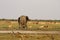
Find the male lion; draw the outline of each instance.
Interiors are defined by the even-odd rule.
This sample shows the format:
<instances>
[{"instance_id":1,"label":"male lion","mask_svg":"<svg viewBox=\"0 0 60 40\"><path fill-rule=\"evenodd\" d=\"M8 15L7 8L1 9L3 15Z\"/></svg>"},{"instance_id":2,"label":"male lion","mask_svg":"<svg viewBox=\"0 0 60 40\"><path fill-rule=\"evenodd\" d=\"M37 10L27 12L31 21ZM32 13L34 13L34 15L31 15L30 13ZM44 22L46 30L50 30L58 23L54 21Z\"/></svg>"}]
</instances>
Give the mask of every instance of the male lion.
<instances>
[{"instance_id":1,"label":"male lion","mask_svg":"<svg viewBox=\"0 0 60 40\"><path fill-rule=\"evenodd\" d=\"M24 15L18 18L19 29L20 28L25 28L23 29L27 28L27 21L29 20L28 16L24 16Z\"/></svg>"}]
</instances>

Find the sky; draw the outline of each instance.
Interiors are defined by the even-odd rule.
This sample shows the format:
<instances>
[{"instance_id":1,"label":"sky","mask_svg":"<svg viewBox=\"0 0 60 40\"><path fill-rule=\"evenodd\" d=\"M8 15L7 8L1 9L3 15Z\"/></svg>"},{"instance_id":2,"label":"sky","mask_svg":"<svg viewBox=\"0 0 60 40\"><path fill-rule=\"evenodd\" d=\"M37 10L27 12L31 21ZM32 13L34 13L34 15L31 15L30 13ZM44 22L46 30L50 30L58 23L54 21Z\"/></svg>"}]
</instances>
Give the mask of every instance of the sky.
<instances>
[{"instance_id":1,"label":"sky","mask_svg":"<svg viewBox=\"0 0 60 40\"><path fill-rule=\"evenodd\" d=\"M47 19L60 20L60 0L0 0L0 18L11 19L16 19L22 15L28 16L30 19Z\"/></svg>"}]
</instances>

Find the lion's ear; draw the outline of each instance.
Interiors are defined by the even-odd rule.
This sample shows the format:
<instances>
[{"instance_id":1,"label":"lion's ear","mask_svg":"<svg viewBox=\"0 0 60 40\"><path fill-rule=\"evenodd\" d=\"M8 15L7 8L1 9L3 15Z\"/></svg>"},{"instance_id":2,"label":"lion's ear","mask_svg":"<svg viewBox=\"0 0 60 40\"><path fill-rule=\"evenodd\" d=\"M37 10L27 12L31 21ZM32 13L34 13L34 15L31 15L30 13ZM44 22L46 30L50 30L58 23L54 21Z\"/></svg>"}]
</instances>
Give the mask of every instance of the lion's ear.
<instances>
[{"instance_id":1,"label":"lion's ear","mask_svg":"<svg viewBox=\"0 0 60 40\"><path fill-rule=\"evenodd\" d=\"M20 21L20 16L18 19L18 24Z\"/></svg>"},{"instance_id":2,"label":"lion's ear","mask_svg":"<svg viewBox=\"0 0 60 40\"><path fill-rule=\"evenodd\" d=\"M29 20L28 16L26 16L26 19Z\"/></svg>"}]
</instances>

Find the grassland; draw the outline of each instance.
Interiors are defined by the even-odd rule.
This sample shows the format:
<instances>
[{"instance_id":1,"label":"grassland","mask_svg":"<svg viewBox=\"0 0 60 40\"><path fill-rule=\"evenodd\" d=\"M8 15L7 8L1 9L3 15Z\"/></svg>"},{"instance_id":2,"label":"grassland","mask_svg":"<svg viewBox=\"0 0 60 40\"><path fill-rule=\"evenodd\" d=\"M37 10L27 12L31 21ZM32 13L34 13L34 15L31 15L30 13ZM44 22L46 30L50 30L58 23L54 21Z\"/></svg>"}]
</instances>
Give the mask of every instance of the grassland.
<instances>
[{"instance_id":1,"label":"grassland","mask_svg":"<svg viewBox=\"0 0 60 40\"><path fill-rule=\"evenodd\" d=\"M0 21L0 30L13 30L16 29L14 30L18 29L18 25L17 21Z\"/></svg>"},{"instance_id":2,"label":"grassland","mask_svg":"<svg viewBox=\"0 0 60 40\"><path fill-rule=\"evenodd\" d=\"M41 30L50 31L48 30L53 31L51 30L55 31L53 30L60 31L60 22L55 22L57 23L52 22L54 23L44 22L40 22L40 24L36 24L30 23L32 24L27 24L28 26L28 28L38 30L36 29Z\"/></svg>"},{"instance_id":3,"label":"grassland","mask_svg":"<svg viewBox=\"0 0 60 40\"><path fill-rule=\"evenodd\" d=\"M0 34L0 40L60 40L60 35L56 34L52 34L54 35L50 34L23 34L15 33L17 34L12 34L6 33L8 34Z\"/></svg>"},{"instance_id":4,"label":"grassland","mask_svg":"<svg viewBox=\"0 0 60 40\"><path fill-rule=\"evenodd\" d=\"M60 22L55 22L57 21L52 22L40 21L40 24L32 24L34 23L31 21L29 21L33 23L29 23L31 24L27 23L28 28L27 26L28 30L39 30L52 31L60 31ZM15 21L9 20L11 21L5 20L0 20L0 30L18 30L19 28L19 26L17 20ZM41 26L42 26L42 27L41 28Z\"/></svg>"},{"instance_id":5,"label":"grassland","mask_svg":"<svg viewBox=\"0 0 60 40\"><path fill-rule=\"evenodd\" d=\"M1 34L0 32L0 40L60 40L60 35L58 34L27 34L15 33L5 33L7 34L3 33ZM27 22L28 30L36 30L49 31L60 31L60 21L55 22L57 21L50 22L52 21L48 22L50 21L40 21L40 24L30 23L29 25ZM19 26L17 20L13 21L15 20L8 20L10 21L6 20L0 20L0 30L18 30L19 28ZM30 22L31 22L31 21L30 20ZM42 27L41 28L41 26L42 26Z\"/></svg>"}]
</instances>

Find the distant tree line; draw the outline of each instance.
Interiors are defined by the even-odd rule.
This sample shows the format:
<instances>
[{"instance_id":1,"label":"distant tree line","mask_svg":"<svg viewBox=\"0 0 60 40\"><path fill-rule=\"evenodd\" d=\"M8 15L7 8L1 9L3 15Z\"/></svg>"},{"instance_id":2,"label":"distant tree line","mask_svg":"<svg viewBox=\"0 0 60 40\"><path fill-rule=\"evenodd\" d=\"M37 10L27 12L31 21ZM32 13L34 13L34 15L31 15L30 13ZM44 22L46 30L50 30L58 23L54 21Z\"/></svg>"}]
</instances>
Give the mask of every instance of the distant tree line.
<instances>
[{"instance_id":1,"label":"distant tree line","mask_svg":"<svg viewBox=\"0 0 60 40\"><path fill-rule=\"evenodd\" d=\"M0 19L0 21L17 21L17 19Z\"/></svg>"},{"instance_id":2,"label":"distant tree line","mask_svg":"<svg viewBox=\"0 0 60 40\"><path fill-rule=\"evenodd\" d=\"M47 22L60 22L60 20L31 20L31 19L28 21L36 21ZM17 21L19 19L6 19L2 18L4 19L0 19L0 21Z\"/></svg>"},{"instance_id":3,"label":"distant tree line","mask_svg":"<svg viewBox=\"0 0 60 40\"><path fill-rule=\"evenodd\" d=\"M47 22L60 22L60 20L28 20L31 21L36 21Z\"/></svg>"}]
</instances>

